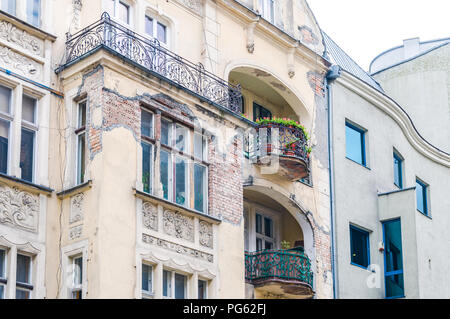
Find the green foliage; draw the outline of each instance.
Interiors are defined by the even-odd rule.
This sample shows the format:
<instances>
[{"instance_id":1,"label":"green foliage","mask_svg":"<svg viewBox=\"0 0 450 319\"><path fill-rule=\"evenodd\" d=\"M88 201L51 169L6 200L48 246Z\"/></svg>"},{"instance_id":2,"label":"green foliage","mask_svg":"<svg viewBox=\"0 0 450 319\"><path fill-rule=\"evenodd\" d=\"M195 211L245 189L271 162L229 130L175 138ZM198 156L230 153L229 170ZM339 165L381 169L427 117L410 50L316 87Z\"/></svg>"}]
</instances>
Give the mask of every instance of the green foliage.
<instances>
[{"instance_id":1,"label":"green foliage","mask_svg":"<svg viewBox=\"0 0 450 319\"><path fill-rule=\"evenodd\" d=\"M297 128L302 130L304 134L306 139L309 140L310 138L305 128L301 124L294 120L286 118L280 118L274 117L270 118L267 117L260 119L256 119L256 123L260 125L275 124L276 124L288 127L292 127Z\"/></svg>"},{"instance_id":2,"label":"green foliage","mask_svg":"<svg viewBox=\"0 0 450 319\"><path fill-rule=\"evenodd\" d=\"M290 249L291 245L292 244L288 241L283 240L281 243L282 250L283 249Z\"/></svg>"}]
</instances>

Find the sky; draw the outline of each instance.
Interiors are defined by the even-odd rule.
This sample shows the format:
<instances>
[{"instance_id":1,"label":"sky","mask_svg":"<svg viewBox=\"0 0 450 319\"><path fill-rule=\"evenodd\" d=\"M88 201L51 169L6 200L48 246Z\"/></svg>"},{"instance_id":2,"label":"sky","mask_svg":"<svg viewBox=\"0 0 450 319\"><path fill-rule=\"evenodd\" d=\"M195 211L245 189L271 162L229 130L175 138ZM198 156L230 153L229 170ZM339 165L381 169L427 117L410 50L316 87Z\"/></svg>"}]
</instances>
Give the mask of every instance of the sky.
<instances>
[{"instance_id":1,"label":"sky","mask_svg":"<svg viewBox=\"0 0 450 319\"><path fill-rule=\"evenodd\" d=\"M450 0L314 0L306 0L318 21L320 27L354 60L365 70L369 69L370 62L380 53L395 46L402 45L404 39L419 37L421 41L450 37Z\"/></svg>"}]
</instances>

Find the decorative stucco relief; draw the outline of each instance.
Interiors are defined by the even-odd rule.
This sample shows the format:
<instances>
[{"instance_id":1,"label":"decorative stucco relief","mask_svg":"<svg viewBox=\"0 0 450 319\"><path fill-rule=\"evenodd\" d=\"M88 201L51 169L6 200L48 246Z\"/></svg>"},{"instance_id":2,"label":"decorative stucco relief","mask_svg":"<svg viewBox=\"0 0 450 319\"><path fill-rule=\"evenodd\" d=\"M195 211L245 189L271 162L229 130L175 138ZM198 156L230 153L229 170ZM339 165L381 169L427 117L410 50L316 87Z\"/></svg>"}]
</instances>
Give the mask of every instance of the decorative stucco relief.
<instances>
[{"instance_id":1,"label":"decorative stucco relief","mask_svg":"<svg viewBox=\"0 0 450 319\"><path fill-rule=\"evenodd\" d=\"M7 41L15 44L27 50L36 55L43 56L43 41L27 33L26 31L18 29L18 28L9 22L0 20L0 38L1 38Z\"/></svg>"},{"instance_id":2,"label":"decorative stucco relief","mask_svg":"<svg viewBox=\"0 0 450 319\"><path fill-rule=\"evenodd\" d=\"M35 79L39 79L42 73L42 66L33 60L15 52L8 48L0 45L0 61L6 66L16 72L20 74L29 78Z\"/></svg>"},{"instance_id":3,"label":"decorative stucco relief","mask_svg":"<svg viewBox=\"0 0 450 319\"><path fill-rule=\"evenodd\" d=\"M82 233L82 225L78 225L80 226L77 226L70 228L69 233L69 240L74 240L81 237Z\"/></svg>"},{"instance_id":4,"label":"decorative stucco relief","mask_svg":"<svg viewBox=\"0 0 450 319\"><path fill-rule=\"evenodd\" d=\"M80 29L81 27L81 17L82 1L80 0L72 0L73 12L73 20L72 25L75 30L75 31Z\"/></svg>"},{"instance_id":5,"label":"decorative stucco relief","mask_svg":"<svg viewBox=\"0 0 450 319\"><path fill-rule=\"evenodd\" d=\"M199 241L200 245L211 248L213 248L213 229L212 224L204 221L200 221L199 224Z\"/></svg>"},{"instance_id":6,"label":"decorative stucco relief","mask_svg":"<svg viewBox=\"0 0 450 319\"><path fill-rule=\"evenodd\" d=\"M185 255L201 259L209 262L213 262L213 255L194 249L187 247L158 238L144 234L142 234L142 238L143 242L149 244L159 246L159 247Z\"/></svg>"},{"instance_id":7,"label":"decorative stucco relief","mask_svg":"<svg viewBox=\"0 0 450 319\"><path fill-rule=\"evenodd\" d=\"M183 4L187 7L196 12L197 14L202 15L202 0L178 0L179 2Z\"/></svg>"},{"instance_id":8,"label":"decorative stucco relief","mask_svg":"<svg viewBox=\"0 0 450 319\"><path fill-rule=\"evenodd\" d=\"M157 207L154 205L148 202L144 202L142 206L142 221L145 228L150 229L156 231L158 230L158 216Z\"/></svg>"},{"instance_id":9,"label":"decorative stucco relief","mask_svg":"<svg viewBox=\"0 0 450 319\"><path fill-rule=\"evenodd\" d=\"M11 188L5 185L0 185L0 223L9 225L21 229L29 231L36 232L37 230L40 205L38 196L22 191L16 187Z\"/></svg>"},{"instance_id":10,"label":"decorative stucco relief","mask_svg":"<svg viewBox=\"0 0 450 319\"><path fill-rule=\"evenodd\" d=\"M178 212L174 212L167 210L163 214L163 228L165 233L172 236L192 242L194 242L194 219L190 217L185 216Z\"/></svg>"},{"instance_id":11,"label":"decorative stucco relief","mask_svg":"<svg viewBox=\"0 0 450 319\"><path fill-rule=\"evenodd\" d=\"M72 199L71 200L70 219L70 223L73 223L78 222L83 220L83 211L84 197L84 193L80 193L70 198Z\"/></svg>"}]
</instances>

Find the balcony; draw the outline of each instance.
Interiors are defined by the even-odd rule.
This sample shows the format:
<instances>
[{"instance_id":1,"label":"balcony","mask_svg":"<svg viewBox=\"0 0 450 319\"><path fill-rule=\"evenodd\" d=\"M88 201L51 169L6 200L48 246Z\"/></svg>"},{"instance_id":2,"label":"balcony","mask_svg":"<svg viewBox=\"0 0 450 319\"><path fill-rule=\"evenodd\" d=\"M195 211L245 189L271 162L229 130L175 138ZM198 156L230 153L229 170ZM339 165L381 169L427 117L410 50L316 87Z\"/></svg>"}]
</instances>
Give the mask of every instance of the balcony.
<instances>
[{"instance_id":1,"label":"balcony","mask_svg":"<svg viewBox=\"0 0 450 319\"><path fill-rule=\"evenodd\" d=\"M266 295L279 297L289 299L303 299L313 297L314 293L312 288L313 282L313 274L311 270L311 263L301 247L287 250L265 250L251 253L245 252L245 276L246 282L253 285L255 289L255 297L259 298Z\"/></svg>"},{"instance_id":2,"label":"balcony","mask_svg":"<svg viewBox=\"0 0 450 319\"><path fill-rule=\"evenodd\" d=\"M278 160L279 167L276 173L286 178L293 181L299 180L308 176L310 172L310 160L309 155L311 150L308 146L308 138L304 130L298 126L287 126L282 124L270 123L257 125L257 133L254 138L249 140L249 156L255 160L258 165L266 166L275 164L274 159Z\"/></svg>"},{"instance_id":3,"label":"balcony","mask_svg":"<svg viewBox=\"0 0 450 319\"><path fill-rule=\"evenodd\" d=\"M111 20L109 15L105 11L100 20L72 35L67 33L65 53L65 62L56 70L57 74L71 65L101 49L105 50L144 70L176 87L184 90L204 101L231 113L240 115L242 96L239 86L234 86L204 69L201 63L195 64L162 47L157 39L150 40Z\"/></svg>"}]
</instances>

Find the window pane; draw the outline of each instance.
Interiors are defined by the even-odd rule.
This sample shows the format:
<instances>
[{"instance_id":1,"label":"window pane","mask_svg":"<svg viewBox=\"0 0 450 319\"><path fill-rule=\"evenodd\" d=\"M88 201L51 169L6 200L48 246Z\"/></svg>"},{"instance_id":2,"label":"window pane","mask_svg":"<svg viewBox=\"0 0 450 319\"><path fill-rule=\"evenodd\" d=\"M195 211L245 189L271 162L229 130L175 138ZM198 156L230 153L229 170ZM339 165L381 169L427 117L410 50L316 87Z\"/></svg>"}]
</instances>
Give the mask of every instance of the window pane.
<instances>
[{"instance_id":1,"label":"window pane","mask_svg":"<svg viewBox=\"0 0 450 319\"><path fill-rule=\"evenodd\" d=\"M77 167L78 170L77 175L77 183L79 184L84 183L85 169L86 158L85 149L86 149L85 144L85 134L83 133L78 136L78 143L77 158L78 162Z\"/></svg>"},{"instance_id":2,"label":"window pane","mask_svg":"<svg viewBox=\"0 0 450 319\"><path fill-rule=\"evenodd\" d=\"M126 23L129 23L129 6L121 2L119 2L119 14L118 18L122 21Z\"/></svg>"},{"instance_id":3,"label":"window pane","mask_svg":"<svg viewBox=\"0 0 450 319\"><path fill-rule=\"evenodd\" d=\"M82 268L82 257L79 257L74 260L74 284L77 285L81 285L82 283L82 275L83 277Z\"/></svg>"},{"instance_id":4,"label":"window pane","mask_svg":"<svg viewBox=\"0 0 450 319\"><path fill-rule=\"evenodd\" d=\"M4 286L2 285L0 285L0 299L4 299Z\"/></svg>"},{"instance_id":5,"label":"window pane","mask_svg":"<svg viewBox=\"0 0 450 319\"><path fill-rule=\"evenodd\" d=\"M186 280L186 276L181 275L179 274L175 274L175 299L184 299L185 297L185 290Z\"/></svg>"},{"instance_id":6,"label":"window pane","mask_svg":"<svg viewBox=\"0 0 450 319\"><path fill-rule=\"evenodd\" d=\"M30 291L21 290L17 289L16 292L16 299L30 299Z\"/></svg>"},{"instance_id":7,"label":"window pane","mask_svg":"<svg viewBox=\"0 0 450 319\"><path fill-rule=\"evenodd\" d=\"M258 214L256 214L256 232L260 234L262 234L262 216Z\"/></svg>"},{"instance_id":8,"label":"window pane","mask_svg":"<svg viewBox=\"0 0 450 319\"><path fill-rule=\"evenodd\" d=\"M79 104L78 111L78 128L84 127L86 124L86 102L83 102Z\"/></svg>"},{"instance_id":9,"label":"window pane","mask_svg":"<svg viewBox=\"0 0 450 319\"><path fill-rule=\"evenodd\" d=\"M172 140L171 133L171 122L167 121L168 120L161 119L161 143L165 145L170 146L172 145L171 138Z\"/></svg>"},{"instance_id":10,"label":"window pane","mask_svg":"<svg viewBox=\"0 0 450 319\"><path fill-rule=\"evenodd\" d=\"M273 243L271 242L265 241L265 249L269 250L273 249Z\"/></svg>"},{"instance_id":11,"label":"window pane","mask_svg":"<svg viewBox=\"0 0 450 319\"><path fill-rule=\"evenodd\" d=\"M166 34L166 26L165 26L159 22L157 24L157 38L160 42L165 43L167 43Z\"/></svg>"},{"instance_id":12,"label":"window pane","mask_svg":"<svg viewBox=\"0 0 450 319\"><path fill-rule=\"evenodd\" d=\"M10 112L11 92L11 89L8 88L3 86L0 86L0 112L7 113L9 114Z\"/></svg>"},{"instance_id":13,"label":"window pane","mask_svg":"<svg viewBox=\"0 0 450 319\"><path fill-rule=\"evenodd\" d=\"M198 283L198 299L206 299L207 295L207 282L202 280L199 280Z\"/></svg>"},{"instance_id":14,"label":"window pane","mask_svg":"<svg viewBox=\"0 0 450 319\"><path fill-rule=\"evenodd\" d=\"M153 37L153 19L147 16L145 18L145 30L147 34Z\"/></svg>"},{"instance_id":15,"label":"window pane","mask_svg":"<svg viewBox=\"0 0 450 319\"><path fill-rule=\"evenodd\" d=\"M160 180L163 190L163 197L164 199L169 200L169 190L170 186L169 181L170 175L169 177L170 169L169 171L170 165L170 155L168 152L161 150L160 155Z\"/></svg>"},{"instance_id":16,"label":"window pane","mask_svg":"<svg viewBox=\"0 0 450 319\"><path fill-rule=\"evenodd\" d=\"M416 180L416 192L417 208L420 212L426 215L428 214L427 209L427 201L426 203L427 197L426 190L426 186L420 182L421 181Z\"/></svg>"},{"instance_id":17,"label":"window pane","mask_svg":"<svg viewBox=\"0 0 450 319\"><path fill-rule=\"evenodd\" d=\"M368 256L368 238L369 234L361 230L358 230L352 227L350 228L351 244L351 262L357 265L363 266L364 267L368 267L369 263Z\"/></svg>"},{"instance_id":18,"label":"window pane","mask_svg":"<svg viewBox=\"0 0 450 319\"><path fill-rule=\"evenodd\" d=\"M29 122L34 123L35 121L35 113L36 99L24 95L23 97L22 106L22 119Z\"/></svg>"},{"instance_id":19,"label":"window pane","mask_svg":"<svg viewBox=\"0 0 450 319\"><path fill-rule=\"evenodd\" d=\"M147 292L151 292L152 290L152 266L146 265L147 264L142 264L142 290Z\"/></svg>"},{"instance_id":20,"label":"window pane","mask_svg":"<svg viewBox=\"0 0 450 319\"><path fill-rule=\"evenodd\" d=\"M142 111L141 114L141 135L153 138L153 114L150 113L145 111Z\"/></svg>"},{"instance_id":21,"label":"window pane","mask_svg":"<svg viewBox=\"0 0 450 319\"><path fill-rule=\"evenodd\" d=\"M245 251L248 251L249 249L249 216L248 212L246 208L244 208L244 245Z\"/></svg>"},{"instance_id":22,"label":"window pane","mask_svg":"<svg viewBox=\"0 0 450 319\"><path fill-rule=\"evenodd\" d=\"M40 25L40 0L27 0L27 22L35 26L39 27Z\"/></svg>"},{"instance_id":23,"label":"window pane","mask_svg":"<svg viewBox=\"0 0 450 319\"><path fill-rule=\"evenodd\" d=\"M403 297L404 295L404 281L403 274L396 274L398 275L386 276L385 280L386 286L386 297Z\"/></svg>"},{"instance_id":24,"label":"window pane","mask_svg":"<svg viewBox=\"0 0 450 319\"><path fill-rule=\"evenodd\" d=\"M256 238L256 250L258 251L263 250L263 243L261 239L260 238Z\"/></svg>"},{"instance_id":25,"label":"window pane","mask_svg":"<svg viewBox=\"0 0 450 319\"><path fill-rule=\"evenodd\" d=\"M254 103L253 106L253 120L255 121L258 119L268 117L268 118L272 118L272 113L268 110L260 105L256 103Z\"/></svg>"},{"instance_id":26,"label":"window pane","mask_svg":"<svg viewBox=\"0 0 450 319\"><path fill-rule=\"evenodd\" d=\"M194 136L194 156L198 159L203 159L203 137L201 134L195 133Z\"/></svg>"},{"instance_id":27,"label":"window pane","mask_svg":"<svg viewBox=\"0 0 450 319\"><path fill-rule=\"evenodd\" d=\"M394 156L394 184L398 186L400 188L402 188L402 161L395 153Z\"/></svg>"},{"instance_id":28,"label":"window pane","mask_svg":"<svg viewBox=\"0 0 450 319\"><path fill-rule=\"evenodd\" d=\"M31 261L31 257L18 254L17 258L16 281L21 283L30 284L30 273Z\"/></svg>"},{"instance_id":29,"label":"window pane","mask_svg":"<svg viewBox=\"0 0 450 319\"><path fill-rule=\"evenodd\" d=\"M1 173L7 174L8 152L9 129L9 123L5 121L0 120L0 173Z\"/></svg>"},{"instance_id":30,"label":"window pane","mask_svg":"<svg viewBox=\"0 0 450 319\"><path fill-rule=\"evenodd\" d=\"M202 212L205 212L206 199L207 195L207 191L205 186L206 182L206 167L196 164L194 166L194 194L195 210Z\"/></svg>"},{"instance_id":31,"label":"window pane","mask_svg":"<svg viewBox=\"0 0 450 319\"><path fill-rule=\"evenodd\" d=\"M265 217L264 220L264 230L265 236L269 237L273 237L273 227L272 220L269 218Z\"/></svg>"},{"instance_id":32,"label":"window pane","mask_svg":"<svg viewBox=\"0 0 450 319\"><path fill-rule=\"evenodd\" d=\"M33 170L34 136L34 132L22 128L21 133L21 144L20 163L20 167L22 171L22 179L31 182L33 178Z\"/></svg>"},{"instance_id":33,"label":"window pane","mask_svg":"<svg viewBox=\"0 0 450 319\"><path fill-rule=\"evenodd\" d=\"M141 143L142 147L142 178L143 188L144 192L150 193L152 189L151 184L152 186L151 179L152 181L151 171L152 145L143 142Z\"/></svg>"},{"instance_id":34,"label":"window pane","mask_svg":"<svg viewBox=\"0 0 450 319\"><path fill-rule=\"evenodd\" d=\"M186 186L187 182L187 168L186 161L182 159L177 157L176 162L175 172L176 176L175 187L175 195L176 203L185 206L187 203L187 196L186 198L187 192Z\"/></svg>"},{"instance_id":35,"label":"window pane","mask_svg":"<svg viewBox=\"0 0 450 319\"><path fill-rule=\"evenodd\" d=\"M163 296L167 297L171 297L172 293L171 295L171 273L168 271L164 270L163 273Z\"/></svg>"},{"instance_id":36,"label":"window pane","mask_svg":"<svg viewBox=\"0 0 450 319\"><path fill-rule=\"evenodd\" d=\"M350 159L362 165L365 165L364 150L364 133L346 124L346 156Z\"/></svg>"},{"instance_id":37,"label":"window pane","mask_svg":"<svg viewBox=\"0 0 450 319\"><path fill-rule=\"evenodd\" d=\"M16 0L2 0L2 10L7 12L8 13L12 15L16 15Z\"/></svg>"},{"instance_id":38,"label":"window pane","mask_svg":"<svg viewBox=\"0 0 450 319\"><path fill-rule=\"evenodd\" d=\"M400 220L395 220L397 221L388 222L384 224L385 239L386 271L387 272L395 271L403 269L402 262L402 248L401 229L401 225Z\"/></svg>"},{"instance_id":39,"label":"window pane","mask_svg":"<svg viewBox=\"0 0 450 319\"><path fill-rule=\"evenodd\" d=\"M176 134L175 147L179 150L183 152L187 152L187 145L188 131L185 127L177 125L176 128Z\"/></svg>"},{"instance_id":40,"label":"window pane","mask_svg":"<svg viewBox=\"0 0 450 319\"><path fill-rule=\"evenodd\" d=\"M5 278L5 252L4 250L0 250L0 278Z\"/></svg>"}]
</instances>

